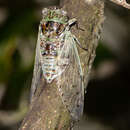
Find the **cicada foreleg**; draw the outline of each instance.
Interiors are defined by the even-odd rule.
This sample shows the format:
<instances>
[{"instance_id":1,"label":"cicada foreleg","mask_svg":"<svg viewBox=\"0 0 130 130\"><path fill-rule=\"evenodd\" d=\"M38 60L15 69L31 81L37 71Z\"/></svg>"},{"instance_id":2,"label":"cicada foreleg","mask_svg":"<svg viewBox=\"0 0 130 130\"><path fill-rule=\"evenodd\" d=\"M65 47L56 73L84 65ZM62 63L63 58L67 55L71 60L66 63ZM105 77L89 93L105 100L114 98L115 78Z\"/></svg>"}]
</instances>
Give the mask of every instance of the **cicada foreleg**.
<instances>
[{"instance_id":1,"label":"cicada foreleg","mask_svg":"<svg viewBox=\"0 0 130 130\"><path fill-rule=\"evenodd\" d=\"M88 48L86 48L82 47L82 46L77 38L73 35L73 37L76 42L79 46L80 48L86 51L88 51Z\"/></svg>"},{"instance_id":2,"label":"cicada foreleg","mask_svg":"<svg viewBox=\"0 0 130 130\"><path fill-rule=\"evenodd\" d=\"M68 21L69 28L70 27L75 24L77 29L83 31L85 30L79 27L77 19L74 18Z\"/></svg>"}]
</instances>

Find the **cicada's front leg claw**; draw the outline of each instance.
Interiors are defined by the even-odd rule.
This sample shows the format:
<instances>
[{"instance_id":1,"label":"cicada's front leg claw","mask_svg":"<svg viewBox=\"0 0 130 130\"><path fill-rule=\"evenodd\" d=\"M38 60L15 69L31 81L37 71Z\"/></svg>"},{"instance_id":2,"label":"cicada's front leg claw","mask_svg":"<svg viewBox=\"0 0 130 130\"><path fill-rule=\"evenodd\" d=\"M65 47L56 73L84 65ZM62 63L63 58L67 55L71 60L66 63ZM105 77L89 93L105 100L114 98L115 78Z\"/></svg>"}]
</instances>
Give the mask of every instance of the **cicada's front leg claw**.
<instances>
[{"instance_id":1,"label":"cicada's front leg claw","mask_svg":"<svg viewBox=\"0 0 130 130\"><path fill-rule=\"evenodd\" d=\"M126 0L109 0L111 1L126 8L130 9L130 4L128 4Z\"/></svg>"}]
</instances>

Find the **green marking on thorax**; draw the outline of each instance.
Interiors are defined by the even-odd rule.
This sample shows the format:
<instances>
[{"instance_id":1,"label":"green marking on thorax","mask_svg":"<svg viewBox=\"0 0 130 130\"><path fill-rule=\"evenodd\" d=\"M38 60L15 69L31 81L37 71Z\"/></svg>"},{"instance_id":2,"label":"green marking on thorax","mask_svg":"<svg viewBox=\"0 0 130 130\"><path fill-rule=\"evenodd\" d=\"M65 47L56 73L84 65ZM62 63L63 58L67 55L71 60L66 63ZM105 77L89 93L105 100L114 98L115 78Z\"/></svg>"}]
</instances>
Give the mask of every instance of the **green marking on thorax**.
<instances>
[{"instance_id":1,"label":"green marking on thorax","mask_svg":"<svg viewBox=\"0 0 130 130\"><path fill-rule=\"evenodd\" d=\"M54 11L50 11L46 17L44 17L44 21L50 21L57 22L63 24L67 24L68 20L69 19L65 16L64 16L58 12Z\"/></svg>"},{"instance_id":2,"label":"green marking on thorax","mask_svg":"<svg viewBox=\"0 0 130 130\"><path fill-rule=\"evenodd\" d=\"M64 22L57 18L49 19L51 18L47 18L43 20L45 21L48 22L46 21L51 21L63 24L67 24L67 22Z\"/></svg>"}]
</instances>

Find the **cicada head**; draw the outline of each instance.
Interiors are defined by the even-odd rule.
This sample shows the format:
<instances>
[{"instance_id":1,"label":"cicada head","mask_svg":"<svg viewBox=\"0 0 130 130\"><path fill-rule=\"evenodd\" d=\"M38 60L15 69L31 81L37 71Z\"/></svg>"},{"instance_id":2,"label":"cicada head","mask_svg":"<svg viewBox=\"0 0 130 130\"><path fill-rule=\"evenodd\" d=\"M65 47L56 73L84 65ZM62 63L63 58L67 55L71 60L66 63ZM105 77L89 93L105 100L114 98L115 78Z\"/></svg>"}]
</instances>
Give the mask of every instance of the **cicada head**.
<instances>
[{"instance_id":1,"label":"cicada head","mask_svg":"<svg viewBox=\"0 0 130 130\"><path fill-rule=\"evenodd\" d=\"M43 8L42 14L43 18L40 25L41 31L43 34L44 35L46 35L48 37L59 36L65 29L65 28L68 23L69 19L67 15L67 12L61 9L55 9L57 8L51 9L49 9L45 8L44 10Z\"/></svg>"},{"instance_id":2,"label":"cicada head","mask_svg":"<svg viewBox=\"0 0 130 130\"><path fill-rule=\"evenodd\" d=\"M60 23L65 24L69 21L68 20L67 12L61 9L55 9L57 8L52 9L48 9L46 8L42 10L43 20L44 21L51 21Z\"/></svg>"}]
</instances>

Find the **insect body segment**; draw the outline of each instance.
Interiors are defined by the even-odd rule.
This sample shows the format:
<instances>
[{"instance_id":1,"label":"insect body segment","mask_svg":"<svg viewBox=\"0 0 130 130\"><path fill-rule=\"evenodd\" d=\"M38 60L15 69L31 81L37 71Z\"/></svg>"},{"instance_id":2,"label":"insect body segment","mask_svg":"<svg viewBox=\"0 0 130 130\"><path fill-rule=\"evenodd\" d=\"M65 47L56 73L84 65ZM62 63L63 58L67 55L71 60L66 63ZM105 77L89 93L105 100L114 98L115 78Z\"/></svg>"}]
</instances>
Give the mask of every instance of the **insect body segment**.
<instances>
[{"instance_id":1,"label":"insect body segment","mask_svg":"<svg viewBox=\"0 0 130 130\"><path fill-rule=\"evenodd\" d=\"M51 42L50 41L45 43L44 42L44 46L41 46L41 60L43 75L49 84L50 83L51 83L53 79L54 79L62 73L64 69L62 70L61 66L67 66L63 63L60 64L60 61L58 60L60 51L63 45L63 43L59 43L59 41Z\"/></svg>"}]
</instances>

